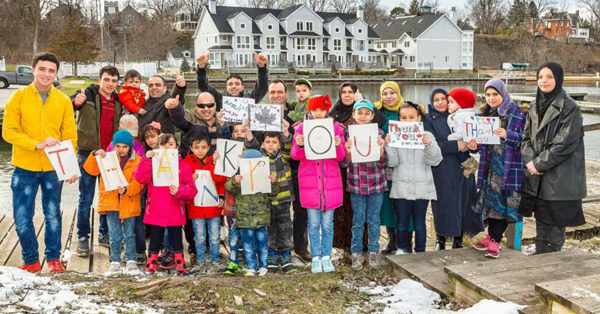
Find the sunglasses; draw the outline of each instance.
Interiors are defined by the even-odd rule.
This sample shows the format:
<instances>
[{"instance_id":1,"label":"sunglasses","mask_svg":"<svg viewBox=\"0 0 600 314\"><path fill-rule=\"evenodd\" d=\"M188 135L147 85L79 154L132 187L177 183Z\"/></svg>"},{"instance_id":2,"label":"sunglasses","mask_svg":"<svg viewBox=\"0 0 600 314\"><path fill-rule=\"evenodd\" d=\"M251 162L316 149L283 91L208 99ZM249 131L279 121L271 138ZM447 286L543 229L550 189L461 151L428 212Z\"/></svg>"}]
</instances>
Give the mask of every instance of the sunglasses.
<instances>
[{"instance_id":1,"label":"sunglasses","mask_svg":"<svg viewBox=\"0 0 600 314\"><path fill-rule=\"evenodd\" d=\"M212 108L216 105L213 103L197 103L196 106L201 109L208 108Z\"/></svg>"}]
</instances>

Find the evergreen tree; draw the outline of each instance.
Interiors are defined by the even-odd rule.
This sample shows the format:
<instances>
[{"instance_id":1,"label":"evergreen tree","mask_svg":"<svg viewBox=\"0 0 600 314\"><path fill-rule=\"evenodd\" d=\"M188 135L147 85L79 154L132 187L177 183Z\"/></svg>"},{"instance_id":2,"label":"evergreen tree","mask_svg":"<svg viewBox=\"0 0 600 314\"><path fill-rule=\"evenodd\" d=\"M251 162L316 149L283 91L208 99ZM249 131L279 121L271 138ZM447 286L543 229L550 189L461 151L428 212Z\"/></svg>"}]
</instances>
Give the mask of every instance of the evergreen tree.
<instances>
[{"instance_id":1,"label":"evergreen tree","mask_svg":"<svg viewBox=\"0 0 600 314\"><path fill-rule=\"evenodd\" d=\"M420 13L420 5L418 0L412 0L409 7L409 15L419 15Z\"/></svg>"},{"instance_id":2,"label":"evergreen tree","mask_svg":"<svg viewBox=\"0 0 600 314\"><path fill-rule=\"evenodd\" d=\"M534 18L536 21L538 18L538 9L536 4L534 1L530 1L528 8L528 14L529 18Z\"/></svg>"},{"instance_id":3,"label":"evergreen tree","mask_svg":"<svg viewBox=\"0 0 600 314\"><path fill-rule=\"evenodd\" d=\"M523 23L527 21L529 16L528 12L528 8L525 2L520 0L515 0L510 10L507 18L508 18L509 25L519 26Z\"/></svg>"},{"instance_id":4,"label":"evergreen tree","mask_svg":"<svg viewBox=\"0 0 600 314\"><path fill-rule=\"evenodd\" d=\"M180 71L183 75L183 73L187 73L191 71L192 69L189 63L185 57L184 57L180 67Z\"/></svg>"}]
</instances>

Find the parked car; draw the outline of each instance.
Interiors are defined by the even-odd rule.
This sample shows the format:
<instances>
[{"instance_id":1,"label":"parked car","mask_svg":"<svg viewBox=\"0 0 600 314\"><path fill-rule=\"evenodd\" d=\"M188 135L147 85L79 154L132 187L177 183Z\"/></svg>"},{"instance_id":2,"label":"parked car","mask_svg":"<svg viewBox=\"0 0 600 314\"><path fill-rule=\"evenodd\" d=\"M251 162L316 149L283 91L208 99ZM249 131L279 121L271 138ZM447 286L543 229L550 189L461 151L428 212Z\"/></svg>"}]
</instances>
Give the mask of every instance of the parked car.
<instances>
[{"instance_id":1,"label":"parked car","mask_svg":"<svg viewBox=\"0 0 600 314\"><path fill-rule=\"evenodd\" d=\"M24 85L28 85L32 83L34 79L31 66L19 65L16 67L16 71L0 71L0 89L8 88L11 84ZM60 85L60 81L57 75L57 77L53 84L56 87Z\"/></svg>"}]
</instances>

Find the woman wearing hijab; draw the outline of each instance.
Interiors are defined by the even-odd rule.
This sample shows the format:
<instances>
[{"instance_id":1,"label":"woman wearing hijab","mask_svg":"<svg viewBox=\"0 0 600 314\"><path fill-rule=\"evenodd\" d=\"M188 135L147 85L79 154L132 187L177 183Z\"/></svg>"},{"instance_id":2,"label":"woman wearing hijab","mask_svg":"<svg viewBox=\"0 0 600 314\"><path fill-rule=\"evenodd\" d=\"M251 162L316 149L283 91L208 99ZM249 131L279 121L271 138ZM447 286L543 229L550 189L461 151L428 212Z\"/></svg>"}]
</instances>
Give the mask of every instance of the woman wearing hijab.
<instances>
[{"instance_id":1,"label":"woman wearing hijab","mask_svg":"<svg viewBox=\"0 0 600 314\"><path fill-rule=\"evenodd\" d=\"M432 133L441 149L443 157L442 162L437 166L432 168L437 196L437 200L431 202L437 239L436 250L444 250L447 236L453 238L453 248L463 248L462 236L464 232L474 235L484 230L481 216L475 214L470 208L475 203L476 189L475 176L464 177L459 157L459 153L468 151L466 142L460 141L447 141L448 136L451 132L447 122L448 116L448 90L441 88L434 88L430 94L429 112L424 117L424 130Z\"/></svg>"},{"instance_id":2,"label":"woman wearing hijab","mask_svg":"<svg viewBox=\"0 0 600 314\"><path fill-rule=\"evenodd\" d=\"M586 197L586 180L585 157L583 137L583 117L578 105L562 88L564 75L562 67L558 63L549 62L541 65L537 72L538 88L536 98L528 113L521 146L521 151L526 170L522 186L522 196L519 212L528 217L535 212L536 226L536 254L560 251L565 241L565 227L577 226L585 224L581 200Z\"/></svg>"},{"instance_id":3,"label":"woman wearing hijab","mask_svg":"<svg viewBox=\"0 0 600 314\"><path fill-rule=\"evenodd\" d=\"M521 198L520 192L524 169L520 149L522 134L525 123L526 113L512 102L504 81L497 79L492 79L486 83L484 88L486 104L482 109L482 117L497 117L500 121L500 127L495 132L501 139L500 144L479 145L473 138L468 144L469 149L473 151L478 150L480 155L477 185L478 189L477 200L473 210L488 221L488 235L482 240L473 246L477 250L484 251L487 257L498 258L501 246L501 240L508 224L523 220L521 215L517 211Z\"/></svg>"}]
</instances>

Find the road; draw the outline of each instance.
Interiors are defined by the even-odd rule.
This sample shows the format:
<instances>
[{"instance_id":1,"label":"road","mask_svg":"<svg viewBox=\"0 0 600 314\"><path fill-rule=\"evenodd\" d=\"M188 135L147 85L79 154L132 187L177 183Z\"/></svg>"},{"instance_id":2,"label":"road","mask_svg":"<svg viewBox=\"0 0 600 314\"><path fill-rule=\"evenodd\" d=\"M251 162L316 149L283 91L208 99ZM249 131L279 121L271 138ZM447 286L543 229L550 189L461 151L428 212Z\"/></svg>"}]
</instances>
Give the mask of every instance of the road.
<instances>
[{"instance_id":1,"label":"road","mask_svg":"<svg viewBox=\"0 0 600 314\"><path fill-rule=\"evenodd\" d=\"M11 94L19 88L23 86L20 85L12 85L5 89L0 89L0 108L4 108Z\"/></svg>"}]
</instances>

